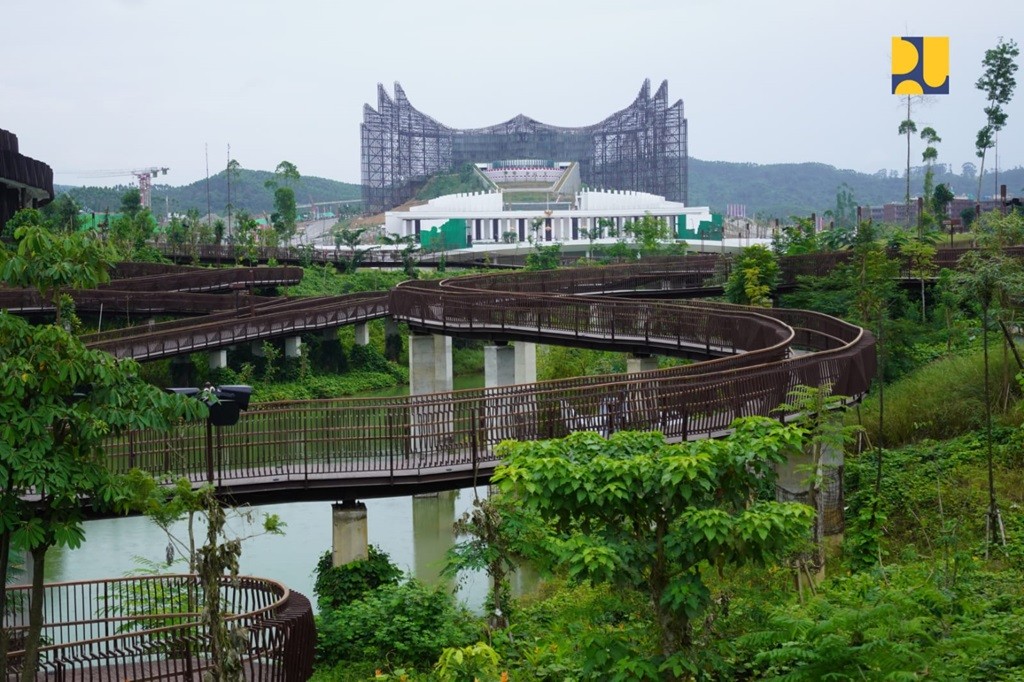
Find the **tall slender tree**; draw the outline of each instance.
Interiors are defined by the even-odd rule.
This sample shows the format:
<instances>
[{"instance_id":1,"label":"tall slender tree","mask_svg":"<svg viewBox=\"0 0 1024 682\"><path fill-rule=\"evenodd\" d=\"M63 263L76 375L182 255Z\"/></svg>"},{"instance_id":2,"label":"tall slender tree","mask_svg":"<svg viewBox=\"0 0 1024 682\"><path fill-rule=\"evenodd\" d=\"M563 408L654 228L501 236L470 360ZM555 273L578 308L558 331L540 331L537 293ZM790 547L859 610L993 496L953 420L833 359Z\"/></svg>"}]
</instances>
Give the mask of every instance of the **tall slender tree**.
<instances>
[{"instance_id":1,"label":"tall slender tree","mask_svg":"<svg viewBox=\"0 0 1024 682\"><path fill-rule=\"evenodd\" d=\"M983 73L976 83L976 88L985 93L987 103L983 110L986 117L986 123L979 131L976 138L976 153L981 160L981 165L979 173L978 200L981 201L981 187L987 149L997 146L999 131L1005 126L1008 115L1003 108L1011 101L1016 85L1015 74L1018 68L1016 58L1020 55L1017 43L1012 39L1006 42L999 36L996 48L986 50L982 63ZM998 166L995 175L996 190L998 190Z\"/></svg>"},{"instance_id":2,"label":"tall slender tree","mask_svg":"<svg viewBox=\"0 0 1024 682\"><path fill-rule=\"evenodd\" d=\"M906 119L901 122L898 129L898 135L906 135L907 145L906 178L906 187L905 196L907 224L910 225L910 171L911 149L911 135L917 132L917 128L915 123L911 117L911 96L907 94L906 99L907 110Z\"/></svg>"}]
</instances>

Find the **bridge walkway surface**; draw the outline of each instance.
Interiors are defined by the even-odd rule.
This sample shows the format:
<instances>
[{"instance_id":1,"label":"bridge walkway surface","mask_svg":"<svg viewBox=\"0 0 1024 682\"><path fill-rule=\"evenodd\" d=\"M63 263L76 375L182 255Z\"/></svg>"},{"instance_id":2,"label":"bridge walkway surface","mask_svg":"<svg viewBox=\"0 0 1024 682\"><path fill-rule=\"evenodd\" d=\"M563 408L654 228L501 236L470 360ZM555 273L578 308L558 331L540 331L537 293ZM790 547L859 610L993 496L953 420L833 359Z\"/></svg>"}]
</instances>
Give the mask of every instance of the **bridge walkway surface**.
<instances>
[{"instance_id":1,"label":"bridge walkway surface","mask_svg":"<svg viewBox=\"0 0 1024 682\"><path fill-rule=\"evenodd\" d=\"M107 458L117 472L139 467L159 476L187 476L197 484L209 482L237 502L364 498L460 487L487 480L496 463L493 450L500 441L559 437L582 429L607 434L625 429L662 431L668 439L685 440L725 435L735 417L757 415L786 418L774 412L796 385L829 386L836 393L858 399L867 391L875 371L874 339L869 332L840 320L810 311L753 308L703 301L669 301L602 296L600 291L661 292L694 281L691 264L641 265L545 272L504 274L404 283L383 298L380 292L353 299L269 304L247 321L231 313L197 326L193 320L167 323L155 332L169 339L183 333L226 344L225 330L248 324L274 332L274 314L308 321L307 329L360 318L352 312L359 306L364 317L388 315L407 324L413 333L484 338L498 343L523 340L702 358L701 362L658 370L387 398L353 398L254 404L235 426L207 430L206 424L184 424L169 433L131 432L106 443ZM150 357L162 353L124 331L134 348L143 347ZM228 339L250 339L248 327ZM101 341L117 343L119 331ZM334 306L333 318L321 308Z\"/></svg>"}]
</instances>

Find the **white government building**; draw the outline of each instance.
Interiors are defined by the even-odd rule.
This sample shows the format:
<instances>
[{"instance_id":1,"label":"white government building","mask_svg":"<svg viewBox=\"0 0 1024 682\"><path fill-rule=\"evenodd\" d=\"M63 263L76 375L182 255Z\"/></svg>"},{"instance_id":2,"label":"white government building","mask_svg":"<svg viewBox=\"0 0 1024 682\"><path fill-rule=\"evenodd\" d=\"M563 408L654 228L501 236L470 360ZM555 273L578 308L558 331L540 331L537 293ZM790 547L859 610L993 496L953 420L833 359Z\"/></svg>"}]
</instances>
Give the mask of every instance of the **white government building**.
<instances>
[{"instance_id":1,"label":"white government building","mask_svg":"<svg viewBox=\"0 0 1024 682\"><path fill-rule=\"evenodd\" d=\"M570 196L571 201L506 203L506 193L499 190L441 196L424 203L386 212L384 229L391 235L416 236L427 247L429 235L443 234L448 248L471 248L487 245L518 246L531 243L558 243L568 246L585 246L591 242L590 231L594 230L594 241L612 241L625 223L650 215L665 220L672 234L679 239L699 239L701 224L712 225L713 217L708 207L689 207L650 193L625 190L597 190L583 189Z\"/></svg>"}]
</instances>

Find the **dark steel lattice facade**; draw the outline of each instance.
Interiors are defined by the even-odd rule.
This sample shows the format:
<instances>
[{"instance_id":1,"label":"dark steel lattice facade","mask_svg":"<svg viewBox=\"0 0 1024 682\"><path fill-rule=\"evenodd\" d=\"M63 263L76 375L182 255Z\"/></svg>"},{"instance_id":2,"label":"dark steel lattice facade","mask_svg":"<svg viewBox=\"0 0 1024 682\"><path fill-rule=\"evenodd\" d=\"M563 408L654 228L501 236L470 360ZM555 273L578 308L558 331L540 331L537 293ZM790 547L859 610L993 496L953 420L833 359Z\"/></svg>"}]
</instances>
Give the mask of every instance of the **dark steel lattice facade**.
<instances>
[{"instance_id":1,"label":"dark steel lattice facade","mask_svg":"<svg viewBox=\"0 0 1024 682\"><path fill-rule=\"evenodd\" d=\"M398 82L394 87L394 100L379 84L377 110L364 104L364 119L361 128L363 210L373 213L389 209L411 199L420 185L433 174L451 171L465 163L490 162L506 159L542 159L579 162L582 182L593 187L645 191L677 201L687 202L687 125L681 100L668 104L668 83L664 80L652 98L650 91L650 81L646 79L634 103L594 125L576 128L559 127L545 124L523 115L486 128L464 130L449 128L412 107Z\"/></svg>"}]
</instances>

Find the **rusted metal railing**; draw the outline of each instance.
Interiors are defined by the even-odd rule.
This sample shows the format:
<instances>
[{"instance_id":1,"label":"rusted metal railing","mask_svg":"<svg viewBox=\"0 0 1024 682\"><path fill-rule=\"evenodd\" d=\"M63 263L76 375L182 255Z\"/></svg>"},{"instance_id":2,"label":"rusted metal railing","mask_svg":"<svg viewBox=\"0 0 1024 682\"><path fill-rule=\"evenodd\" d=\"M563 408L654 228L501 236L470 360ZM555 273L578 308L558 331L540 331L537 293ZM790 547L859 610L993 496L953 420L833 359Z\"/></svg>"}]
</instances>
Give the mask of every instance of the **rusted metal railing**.
<instances>
[{"instance_id":1,"label":"rusted metal railing","mask_svg":"<svg viewBox=\"0 0 1024 682\"><path fill-rule=\"evenodd\" d=\"M237 488L328 484L332 481L427 476L440 471L494 466L494 445L505 439L527 440L562 436L576 430L594 430L605 434L625 429L657 429L674 440L712 437L726 433L736 416L777 415L774 411L796 385L830 385L836 393L856 397L866 392L875 371L874 339L869 332L819 313L784 309L765 309L704 302L675 303L586 295L602 290L662 290L691 276L687 266L676 270L668 263L653 274L638 265L575 271L490 275L401 285L390 294L389 313L417 330L450 335L476 335L494 339L523 338L683 355L691 353L722 357L705 362L638 374L623 374L402 397L285 402L254 405L233 428L221 430L213 447L207 447L202 425L185 425L171 433L139 432L107 444L107 457L116 471L136 466L158 474L183 475ZM793 347L808 352L793 358Z\"/></svg>"},{"instance_id":2,"label":"rusted metal railing","mask_svg":"<svg viewBox=\"0 0 1024 682\"><path fill-rule=\"evenodd\" d=\"M122 681L128 679L166 680L199 679L210 666L210 639L201 618L203 588L196 575L159 575L46 584L43 597L43 628L37 679ZM264 682L301 682L311 676L316 637L310 600L276 582L262 578L242 577L222 580L220 597L226 624L241 635L239 657L246 679ZM1 622L12 639L7 659L8 681L19 680L25 660L24 646L31 595L30 586L8 586L8 597L14 608Z\"/></svg>"}]
</instances>

